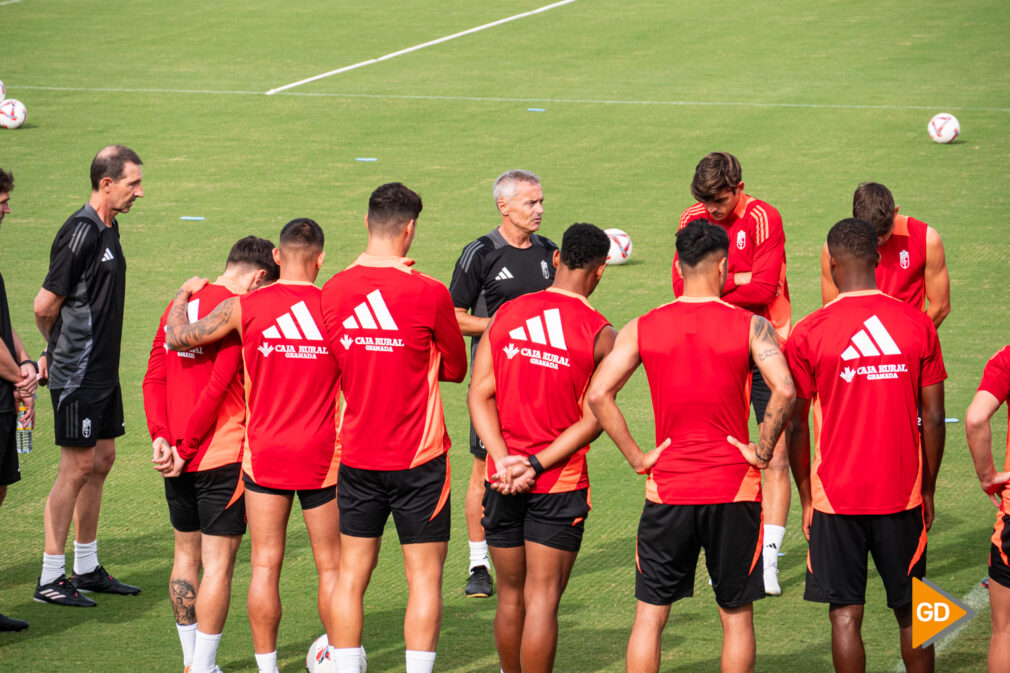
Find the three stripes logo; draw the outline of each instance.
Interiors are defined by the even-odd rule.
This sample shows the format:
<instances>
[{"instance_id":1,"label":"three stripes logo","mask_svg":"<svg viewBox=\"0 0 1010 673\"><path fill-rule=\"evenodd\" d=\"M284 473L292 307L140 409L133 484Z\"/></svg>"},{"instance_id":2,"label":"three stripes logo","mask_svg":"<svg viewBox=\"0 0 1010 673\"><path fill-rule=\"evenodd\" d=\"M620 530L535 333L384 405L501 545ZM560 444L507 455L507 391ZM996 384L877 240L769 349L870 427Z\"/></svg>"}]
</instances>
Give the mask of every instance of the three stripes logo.
<instances>
[{"instance_id":1,"label":"three stripes logo","mask_svg":"<svg viewBox=\"0 0 1010 673\"><path fill-rule=\"evenodd\" d=\"M380 290L376 289L365 296L365 300L355 307L352 314L345 319L342 325L345 330L379 331L399 331L398 326L384 300ZM346 333L340 338L340 342L347 351L354 345L364 346L365 350L379 352L393 352L394 348L404 347L403 340L399 338L372 336L363 336L352 337Z\"/></svg>"},{"instance_id":2,"label":"three stripes logo","mask_svg":"<svg viewBox=\"0 0 1010 673\"><path fill-rule=\"evenodd\" d=\"M514 278L513 274L506 268L508 267L503 267L500 271L495 278L496 281L502 281Z\"/></svg>"},{"instance_id":3,"label":"three stripes logo","mask_svg":"<svg viewBox=\"0 0 1010 673\"><path fill-rule=\"evenodd\" d=\"M567 352L567 346L562 326L562 322L559 309L553 308L545 311L526 320L525 324L511 330L508 335L513 341L528 342L545 346L549 346L553 349ZM518 347L511 342L502 348L509 360L513 359L516 354L521 354L528 359L531 364L557 369L561 366L570 367L568 357L530 347Z\"/></svg>"},{"instance_id":4,"label":"three stripes logo","mask_svg":"<svg viewBox=\"0 0 1010 673\"><path fill-rule=\"evenodd\" d=\"M106 248L102 258L101 262L106 262L111 261L115 258L113 254L109 248Z\"/></svg>"},{"instance_id":5,"label":"three stripes logo","mask_svg":"<svg viewBox=\"0 0 1010 673\"><path fill-rule=\"evenodd\" d=\"M843 361L848 362L865 357L874 357L896 355L901 355L902 352L878 317L874 315L863 322L864 329L860 329L851 339L848 347L840 354ZM883 364L860 366L855 368L847 365L839 375L849 384L858 375L865 376L867 380L896 379L900 373L907 373L906 363L898 364Z\"/></svg>"},{"instance_id":6,"label":"three stripes logo","mask_svg":"<svg viewBox=\"0 0 1010 673\"><path fill-rule=\"evenodd\" d=\"M304 301L300 301L290 307L289 311L278 317L273 325L264 330L262 334L264 341L258 348L263 356L267 357L273 352L284 353L285 357L293 359L316 359L320 355L329 354L324 342L324 338ZM313 343L303 344L267 344L266 339L274 340L318 342L319 346Z\"/></svg>"}]
</instances>

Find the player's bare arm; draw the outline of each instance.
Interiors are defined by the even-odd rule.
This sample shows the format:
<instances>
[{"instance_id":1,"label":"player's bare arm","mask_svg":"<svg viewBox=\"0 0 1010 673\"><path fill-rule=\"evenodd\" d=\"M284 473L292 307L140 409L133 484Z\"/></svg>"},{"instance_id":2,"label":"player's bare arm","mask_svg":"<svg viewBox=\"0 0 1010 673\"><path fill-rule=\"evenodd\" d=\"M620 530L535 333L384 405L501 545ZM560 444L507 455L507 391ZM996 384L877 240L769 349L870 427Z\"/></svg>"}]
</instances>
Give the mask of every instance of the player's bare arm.
<instances>
[{"instance_id":1,"label":"player's bare arm","mask_svg":"<svg viewBox=\"0 0 1010 673\"><path fill-rule=\"evenodd\" d=\"M923 513L927 530L931 527L934 517L933 499L937 477L943 455L946 433L943 382L921 388L922 418L922 443L923 463L921 493L923 501Z\"/></svg>"},{"instance_id":2,"label":"player's bare arm","mask_svg":"<svg viewBox=\"0 0 1010 673\"><path fill-rule=\"evenodd\" d=\"M465 308L455 307L455 315L463 336L480 336L485 332L490 323L490 318L471 315Z\"/></svg>"},{"instance_id":3,"label":"player's bare arm","mask_svg":"<svg viewBox=\"0 0 1010 673\"><path fill-rule=\"evenodd\" d=\"M990 420L1002 403L988 391L980 390L976 394L965 414L967 444L972 455L975 471L982 489L997 508L1002 502L1002 490L1010 479L1010 472L998 472L994 464L991 445L992 436Z\"/></svg>"},{"instance_id":4,"label":"player's bare arm","mask_svg":"<svg viewBox=\"0 0 1010 673\"><path fill-rule=\"evenodd\" d=\"M950 296L950 283L949 274L945 259L945 252L941 238L935 229L928 227L926 234L926 257L924 273L925 294L928 303L926 313L938 328L951 311Z\"/></svg>"},{"instance_id":5,"label":"player's bare arm","mask_svg":"<svg viewBox=\"0 0 1010 673\"><path fill-rule=\"evenodd\" d=\"M187 350L197 346L218 341L234 331L240 331L241 323L241 309L238 297L232 297L223 301L208 315L194 323L189 324L186 312L187 304L197 280L201 280L205 283L205 279L190 279L180 290L174 300L166 322L165 343L173 350Z\"/></svg>"},{"instance_id":6,"label":"player's bare arm","mask_svg":"<svg viewBox=\"0 0 1010 673\"><path fill-rule=\"evenodd\" d=\"M496 463L508 457L508 450L502 434L497 411L492 356L489 340L485 339L480 342L474 357L470 385L467 397L468 406L474 428L489 453ZM510 472L499 475L505 484L509 484Z\"/></svg>"},{"instance_id":7,"label":"player's bare arm","mask_svg":"<svg viewBox=\"0 0 1010 673\"><path fill-rule=\"evenodd\" d=\"M0 341L0 378L10 382L16 385L20 384L23 378L20 367L15 359L15 354L11 353L6 344Z\"/></svg>"},{"instance_id":8,"label":"player's bare arm","mask_svg":"<svg viewBox=\"0 0 1010 673\"><path fill-rule=\"evenodd\" d=\"M826 242L822 248L821 259L821 289L822 305L825 305L836 298L839 293L830 274L830 256Z\"/></svg>"},{"instance_id":9,"label":"player's bare arm","mask_svg":"<svg viewBox=\"0 0 1010 673\"><path fill-rule=\"evenodd\" d=\"M45 342L48 342L52 330L59 316L60 309L66 297L62 295L58 295L42 287L39 292L34 301L33 310L36 324Z\"/></svg>"},{"instance_id":10,"label":"player's bare arm","mask_svg":"<svg viewBox=\"0 0 1010 673\"><path fill-rule=\"evenodd\" d=\"M810 448L809 408L810 401L799 397L792 408L791 427L788 437L789 461L800 499L802 511L802 527L805 538L809 541L809 531L812 514L811 467Z\"/></svg>"},{"instance_id":11,"label":"player's bare arm","mask_svg":"<svg viewBox=\"0 0 1010 673\"><path fill-rule=\"evenodd\" d=\"M621 329L616 338L612 352L602 360L589 386L587 397L589 407L601 425L637 473L646 474L659 458L662 452L671 442L670 437L652 451L643 453L631 435L625 418L616 402L616 395L624 386L641 363L638 347L638 318Z\"/></svg>"},{"instance_id":12,"label":"player's bare arm","mask_svg":"<svg viewBox=\"0 0 1010 673\"><path fill-rule=\"evenodd\" d=\"M759 441L756 447L753 443L745 444L736 438L728 437L728 441L738 448L748 463L760 469L767 467L773 456L775 445L785 428L796 398L795 389L785 358L780 350L776 333L770 322L765 318L756 315L751 319L750 336L750 350L752 359L760 371L771 391L771 396L761 423Z\"/></svg>"}]
</instances>

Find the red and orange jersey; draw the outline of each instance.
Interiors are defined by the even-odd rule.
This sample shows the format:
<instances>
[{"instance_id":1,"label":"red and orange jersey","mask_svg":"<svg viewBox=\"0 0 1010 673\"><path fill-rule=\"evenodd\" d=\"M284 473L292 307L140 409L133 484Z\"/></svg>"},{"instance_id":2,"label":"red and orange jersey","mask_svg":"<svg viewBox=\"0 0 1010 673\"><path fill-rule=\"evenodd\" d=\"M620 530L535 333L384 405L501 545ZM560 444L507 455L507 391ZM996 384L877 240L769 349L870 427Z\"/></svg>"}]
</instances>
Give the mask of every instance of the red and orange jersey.
<instances>
[{"instance_id":1,"label":"red and orange jersey","mask_svg":"<svg viewBox=\"0 0 1010 673\"><path fill-rule=\"evenodd\" d=\"M785 240L781 216L778 211L768 203L744 194L740 198L734 211L722 222L713 222L702 202L696 203L683 212L679 222L678 231L695 219L704 218L724 228L729 238L728 277L721 296L723 300L769 319L784 344L791 326L791 307L786 275ZM674 295L679 297L683 291L683 281L676 267L677 257L675 253L672 271ZM752 273L749 283L737 285L734 278L735 273Z\"/></svg>"},{"instance_id":2,"label":"red and orange jersey","mask_svg":"<svg viewBox=\"0 0 1010 673\"><path fill-rule=\"evenodd\" d=\"M917 415L922 388L942 382L947 377L936 329L926 314L876 290L845 293L797 323L787 344L787 355L798 398L813 400L815 448L811 479L814 509L827 513L848 514L888 514L910 509L921 504L922 459Z\"/></svg>"},{"instance_id":3,"label":"red and orange jersey","mask_svg":"<svg viewBox=\"0 0 1010 673\"><path fill-rule=\"evenodd\" d=\"M887 294L920 310L925 310L926 233L929 225L910 217L895 215L893 233L884 244L878 248L881 258L876 270L876 280L878 289Z\"/></svg>"},{"instance_id":4,"label":"red and orange jersey","mask_svg":"<svg viewBox=\"0 0 1010 673\"><path fill-rule=\"evenodd\" d=\"M681 298L641 316L638 321L638 343L640 356L648 377L655 419L656 446L669 438L671 442L652 469L647 484L646 498L653 502L669 504L712 504L742 501L761 501L760 472L748 464L739 451L725 439L732 436L742 441L747 439L751 374L750 339L751 313L717 299Z\"/></svg>"},{"instance_id":5,"label":"red and orange jersey","mask_svg":"<svg viewBox=\"0 0 1010 673\"><path fill-rule=\"evenodd\" d=\"M338 395L339 387L338 368L322 328L323 322L320 307L320 289L308 282L282 281L241 297L242 342L248 419L243 470L256 484L270 488L290 490L328 487L336 483L340 459L340 447L337 437Z\"/></svg>"},{"instance_id":6,"label":"red and orange jersey","mask_svg":"<svg viewBox=\"0 0 1010 673\"><path fill-rule=\"evenodd\" d=\"M202 471L241 461L243 447L245 407L242 392L242 382L236 366L240 356L238 336L232 335L219 342L198 347L185 351L168 351L165 345L165 328L171 303L163 315L153 342L143 386L145 410L152 440L160 436L179 448L180 455L187 460L186 472ZM188 319L193 322L208 315L220 302L241 293L242 289L226 278L222 277L193 294L187 306ZM206 419L200 425L201 431L192 442L186 442L188 426L197 411ZM209 385L216 380L217 386Z\"/></svg>"},{"instance_id":7,"label":"red and orange jersey","mask_svg":"<svg viewBox=\"0 0 1010 673\"><path fill-rule=\"evenodd\" d=\"M331 348L339 365L345 407L341 422L342 460L350 467L375 470L400 470L415 467L446 453L451 444L446 428L438 382L442 380L459 382L464 378L467 366L465 346L448 290L437 280L412 269L413 260L400 257L378 257L363 253L350 267L332 277L322 290L322 313Z\"/></svg>"},{"instance_id":8,"label":"red and orange jersey","mask_svg":"<svg viewBox=\"0 0 1010 673\"><path fill-rule=\"evenodd\" d=\"M582 406L587 386L595 368L594 354L597 335L610 323L583 296L551 288L540 292L522 296L506 303L499 309L487 334L492 352L496 402L502 435L511 455L530 456L549 446L558 436L582 417ZM589 484L586 455L590 448L588 444L570 456L566 462L549 468L536 478L532 493L566 492L586 488ZM490 454L487 459L487 476L498 472Z\"/></svg>"},{"instance_id":9,"label":"red and orange jersey","mask_svg":"<svg viewBox=\"0 0 1010 673\"><path fill-rule=\"evenodd\" d=\"M987 363L978 390L990 393L1001 403L1006 403L1010 397L1010 346L1006 346L999 350ZM997 547L1002 549L1002 542L1001 538L1003 516L1010 511L1010 489L1004 489L997 519L997 530L993 537L993 542ZM1007 452L1004 463L1004 470L1010 470L1010 406L1008 406L1008 421Z\"/></svg>"}]
</instances>

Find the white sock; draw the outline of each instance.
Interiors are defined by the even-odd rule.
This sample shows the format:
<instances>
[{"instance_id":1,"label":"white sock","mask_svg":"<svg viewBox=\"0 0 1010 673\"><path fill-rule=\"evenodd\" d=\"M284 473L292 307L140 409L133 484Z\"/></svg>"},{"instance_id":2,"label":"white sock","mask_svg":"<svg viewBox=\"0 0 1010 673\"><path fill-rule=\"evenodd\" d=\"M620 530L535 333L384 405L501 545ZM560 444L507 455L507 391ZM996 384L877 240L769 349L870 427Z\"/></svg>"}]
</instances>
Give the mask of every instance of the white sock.
<instances>
[{"instance_id":1,"label":"white sock","mask_svg":"<svg viewBox=\"0 0 1010 673\"><path fill-rule=\"evenodd\" d=\"M94 571L99 565L97 547L97 540L87 543L80 543L75 540L74 545L75 552L74 565L74 574L79 575Z\"/></svg>"},{"instance_id":2,"label":"white sock","mask_svg":"<svg viewBox=\"0 0 1010 673\"><path fill-rule=\"evenodd\" d=\"M782 544L785 532L785 528L781 526L766 524L763 528L764 545L763 550L763 558L765 566L770 566L777 567L778 554Z\"/></svg>"},{"instance_id":3,"label":"white sock","mask_svg":"<svg viewBox=\"0 0 1010 673\"><path fill-rule=\"evenodd\" d=\"M65 574L65 554L52 555L43 553L43 561L42 570L39 582L40 585L45 585L57 580L60 576Z\"/></svg>"},{"instance_id":4,"label":"white sock","mask_svg":"<svg viewBox=\"0 0 1010 673\"><path fill-rule=\"evenodd\" d=\"M195 636L195 646L193 652L191 673L211 673L215 665L217 651L221 638L221 634L205 634L197 630Z\"/></svg>"},{"instance_id":5,"label":"white sock","mask_svg":"<svg viewBox=\"0 0 1010 673\"><path fill-rule=\"evenodd\" d=\"M275 651L265 654L255 653L255 658L258 669L258 673L277 673L277 652Z\"/></svg>"},{"instance_id":6,"label":"white sock","mask_svg":"<svg viewBox=\"0 0 1010 673\"><path fill-rule=\"evenodd\" d=\"M176 626L183 654L183 661L184 667L191 666L193 662L197 629L197 624L183 625L177 623Z\"/></svg>"},{"instance_id":7,"label":"white sock","mask_svg":"<svg viewBox=\"0 0 1010 673\"><path fill-rule=\"evenodd\" d=\"M329 647L329 656L333 665L332 669L334 673L361 673L362 651L363 647L341 648Z\"/></svg>"},{"instance_id":8,"label":"white sock","mask_svg":"<svg viewBox=\"0 0 1010 673\"><path fill-rule=\"evenodd\" d=\"M430 651L406 650L406 673L432 673L436 657L436 652Z\"/></svg>"},{"instance_id":9,"label":"white sock","mask_svg":"<svg viewBox=\"0 0 1010 673\"><path fill-rule=\"evenodd\" d=\"M486 540L482 540L478 542L470 540L469 543L470 557L469 570L472 572L475 567L484 566L490 570L490 565L488 553L488 548Z\"/></svg>"}]
</instances>

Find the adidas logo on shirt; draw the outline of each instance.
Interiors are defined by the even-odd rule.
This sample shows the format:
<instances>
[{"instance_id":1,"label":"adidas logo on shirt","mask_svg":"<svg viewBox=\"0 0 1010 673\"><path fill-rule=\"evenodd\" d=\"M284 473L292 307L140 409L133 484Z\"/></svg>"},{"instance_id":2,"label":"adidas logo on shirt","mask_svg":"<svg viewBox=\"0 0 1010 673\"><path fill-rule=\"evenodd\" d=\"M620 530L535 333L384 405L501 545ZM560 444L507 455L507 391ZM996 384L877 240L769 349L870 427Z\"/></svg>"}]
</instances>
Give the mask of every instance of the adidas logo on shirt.
<instances>
[{"instance_id":1,"label":"adidas logo on shirt","mask_svg":"<svg viewBox=\"0 0 1010 673\"><path fill-rule=\"evenodd\" d=\"M395 331L399 329L384 300L380 290L377 289L366 295L366 300L357 305L352 314L343 321L342 326L348 330L376 330ZM360 336L353 338L345 333L339 341L347 351L354 345L364 346L365 350L379 352L393 352L394 348L404 347L403 340L399 338Z\"/></svg>"},{"instance_id":2,"label":"adidas logo on shirt","mask_svg":"<svg viewBox=\"0 0 1010 673\"><path fill-rule=\"evenodd\" d=\"M115 258L113 254L109 248L106 248L102 258L101 262L106 262L111 261Z\"/></svg>"},{"instance_id":3,"label":"adidas logo on shirt","mask_svg":"<svg viewBox=\"0 0 1010 673\"><path fill-rule=\"evenodd\" d=\"M900 355L901 351L879 318L875 314L863 322L865 329L861 329L852 337L848 346L841 354L842 360L847 362L865 357L875 357L883 355ZM860 366L855 368L847 365L839 376L848 383L852 382L857 374L863 376L868 380L897 379L900 373L907 373L906 363L884 364Z\"/></svg>"},{"instance_id":4,"label":"adidas logo on shirt","mask_svg":"<svg viewBox=\"0 0 1010 673\"><path fill-rule=\"evenodd\" d=\"M276 340L322 342L324 339L304 301L300 301L290 307L289 311L278 317L275 324L263 331L262 338ZM316 359L320 355L328 354L327 346L323 345L302 344L298 345L288 344L271 344L263 343L257 348L263 356L267 357L273 352L284 353L286 358L295 359Z\"/></svg>"},{"instance_id":5,"label":"adidas logo on shirt","mask_svg":"<svg viewBox=\"0 0 1010 673\"><path fill-rule=\"evenodd\" d=\"M545 311L526 320L525 325L514 328L509 333L509 337L515 341L527 341L567 352L567 346L565 341L559 309L553 308ZM563 356L533 348L524 347L518 348L510 342L503 350L510 361L518 353L529 359L530 363L557 369L561 366L570 367L568 358Z\"/></svg>"},{"instance_id":6,"label":"adidas logo on shirt","mask_svg":"<svg viewBox=\"0 0 1010 673\"><path fill-rule=\"evenodd\" d=\"M514 278L513 274L506 268L508 267L503 267L494 280L501 281Z\"/></svg>"}]
</instances>

